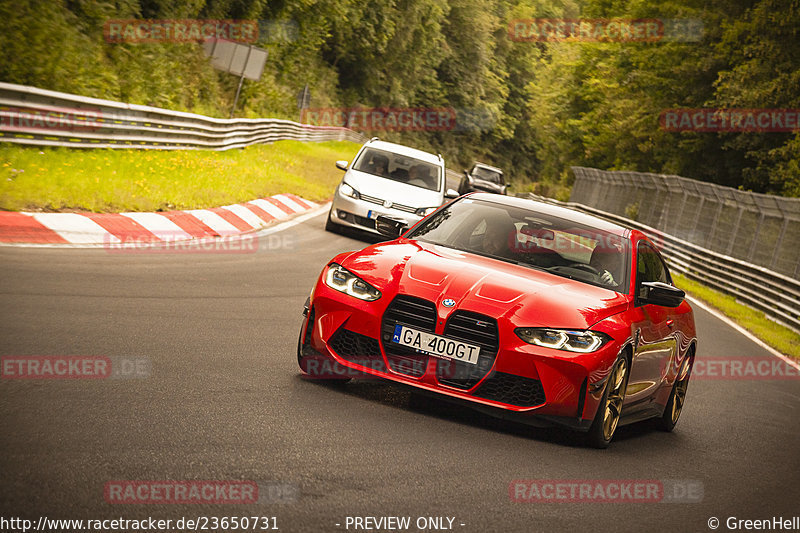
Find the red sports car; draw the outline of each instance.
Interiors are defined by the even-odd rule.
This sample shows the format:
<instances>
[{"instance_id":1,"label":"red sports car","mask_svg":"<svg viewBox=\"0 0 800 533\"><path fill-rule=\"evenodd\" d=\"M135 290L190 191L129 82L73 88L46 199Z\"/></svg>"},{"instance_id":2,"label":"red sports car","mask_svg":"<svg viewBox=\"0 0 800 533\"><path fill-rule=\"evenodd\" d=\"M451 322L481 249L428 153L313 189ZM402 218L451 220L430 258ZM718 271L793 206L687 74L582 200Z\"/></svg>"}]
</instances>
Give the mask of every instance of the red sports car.
<instances>
[{"instance_id":1,"label":"red sports car","mask_svg":"<svg viewBox=\"0 0 800 533\"><path fill-rule=\"evenodd\" d=\"M654 418L662 429L672 431L681 412L696 350L696 336L692 309L672 281L667 267L655 245L642 233L579 212L531 200L480 193L463 196L438 209L407 231L398 220L379 216L377 229L394 240L336 256L324 268L307 302L298 345L298 361L304 373L322 379L369 375L403 383L500 416L537 425L559 425L585 432L589 445L607 447L618 424Z\"/></svg>"}]
</instances>

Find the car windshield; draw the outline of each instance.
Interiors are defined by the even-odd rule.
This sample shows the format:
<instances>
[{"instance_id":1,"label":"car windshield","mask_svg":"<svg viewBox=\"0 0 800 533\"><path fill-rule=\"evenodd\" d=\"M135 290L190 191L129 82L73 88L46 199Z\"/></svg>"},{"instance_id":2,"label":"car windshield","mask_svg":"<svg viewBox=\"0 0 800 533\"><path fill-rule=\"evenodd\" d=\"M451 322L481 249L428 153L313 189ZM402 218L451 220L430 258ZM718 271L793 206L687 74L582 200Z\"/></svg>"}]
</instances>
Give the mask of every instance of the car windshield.
<instances>
[{"instance_id":1,"label":"car windshield","mask_svg":"<svg viewBox=\"0 0 800 533\"><path fill-rule=\"evenodd\" d=\"M441 174L439 166L406 156L373 148L368 148L363 151L353 167L356 170L422 188L436 191L440 190Z\"/></svg>"},{"instance_id":2,"label":"car windshield","mask_svg":"<svg viewBox=\"0 0 800 533\"><path fill-rule=\"evenodd\" d=\"M482 167L475 167L472 173L473 176L496 184L503 184L502 174L492 170Z\"/></svg>"},{"instance_id":3,"label":"car windshield","mask_svg":"<svg viewBox=\"0 0 800 533\"><path fill-rule=\"evenodd\" d=\"M630 263L630 248L627 239L611 233L533 210L471 198L464 198L449 205L428 218L405 237L477 254L543 271L627 294Z\"/></svg>"}]
</instances>

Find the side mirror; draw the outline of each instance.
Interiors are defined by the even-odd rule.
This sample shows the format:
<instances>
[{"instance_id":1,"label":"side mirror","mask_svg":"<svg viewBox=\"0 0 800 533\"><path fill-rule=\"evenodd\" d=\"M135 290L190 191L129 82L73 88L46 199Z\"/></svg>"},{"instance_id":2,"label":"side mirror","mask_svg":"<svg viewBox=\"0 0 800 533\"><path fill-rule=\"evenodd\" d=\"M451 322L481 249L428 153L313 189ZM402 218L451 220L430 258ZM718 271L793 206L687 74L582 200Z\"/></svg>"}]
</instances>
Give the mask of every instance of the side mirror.
<instances>
[{"instance_id":1,"label":"side mirror","mask_svg":"<svg viewBox=\"0 0 800 533\"><path fill-rule=\"evenodd\" d=\"M348 161L342 160L337 160L335 164L337 168L341 170L346 171L348 166Z\"/></svg>"},{"instance_id":2,"label":"side mirror","mask_svg":"<svg viewBox=\"0 0 800 533\"><path fill-rule=\"evenodd\" d=\"M457 190L451 189L447 189L444 195L445 198L450 199L458 198L460 195Z\"/></svg>"},{"instance_id":3,"label":"side mirror","mask_svg":"<svg viewBox=\"0 0 800 533\"><path fill-rule=\"evenodd\" d=\"M379 215L376 220L376 230L383 236L388 237L393 239L398 237L404 233L407 228L406 222L398 219L383 215Z\"/></svg>"},{"instance_id":4,"label":"side mirror","mask_svg":"<svg viewBox=\"0 0 800 533\"><path fill-rule=\"evenodd\" d=\"M639 301L643 303L653 304L668 307L677 307L682 303L685 297L685 292L678 288L668 284L660 282L644 282L640 284L638 292Z\"/></svg>"}]
</instances>

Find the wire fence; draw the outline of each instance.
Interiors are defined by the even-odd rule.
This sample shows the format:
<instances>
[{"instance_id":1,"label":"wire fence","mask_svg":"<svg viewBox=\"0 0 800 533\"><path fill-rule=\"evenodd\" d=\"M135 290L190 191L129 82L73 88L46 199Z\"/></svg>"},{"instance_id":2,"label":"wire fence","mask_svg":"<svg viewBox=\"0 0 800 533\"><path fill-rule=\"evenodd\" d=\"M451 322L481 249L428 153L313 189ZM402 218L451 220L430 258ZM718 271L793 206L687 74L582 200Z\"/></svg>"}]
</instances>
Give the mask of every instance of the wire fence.
<instances>
[{"instance_id":1,"label":"wire fence","mask_svg":"<svg viewBox=\"0 0 800 533\"><path fill-rule=\"evenodd\" d=\"M771 270L795 279L800 279L800 198L789 198L748 192L671 175L621 171L606 171L582 167L571 167L576 179L569 201L626 217L703 248Z\"/></svg>"},{"instance_id":2,"label":"wire fence","mask_svg":"<svg viewBox=\"0 0 800 533\"><path fill-rule=\"evenodd\" d=\"M712 288L735 297L738 301L763 312L770 318L800 333L800 281L775 272L766 268L724 255L683 240L626 217L600 210L594 207L572 202L566 203L528 193L527 197L547 203L564 206L596 216L624 226L637 229L648 235L660 250L669 264L672 271Z\"/></svg>"}]
</instances>

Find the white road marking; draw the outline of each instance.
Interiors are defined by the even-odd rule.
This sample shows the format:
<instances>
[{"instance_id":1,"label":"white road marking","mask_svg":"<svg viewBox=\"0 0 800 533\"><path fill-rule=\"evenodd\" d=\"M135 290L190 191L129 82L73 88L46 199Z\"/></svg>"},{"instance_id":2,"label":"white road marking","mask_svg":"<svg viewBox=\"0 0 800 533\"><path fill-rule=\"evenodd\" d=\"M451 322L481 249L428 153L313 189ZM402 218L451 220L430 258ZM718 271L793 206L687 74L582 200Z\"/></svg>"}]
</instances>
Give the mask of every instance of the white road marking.
<instances>
[{"instance_id":1,"label":"white road marking","mask_svg":"<svg viewBox=\"0 0 800 533\"><path fill-rule=\"evenodd\" d=\"M142 212L129 212L120 214L133 220L155 235L162 241L172 242L178 240L190 239L194 237L188 233L165 216L156 213Z\"/></svg>"},{"instance_id":2,"label":"white road marking","mask_svg":"<svg viewBox=\"0 0 800 533\"><path fill-rule=\"evenodd\" d=\"M120 239L89 218L75 213L22 213L32 217L40 223L69 242L75 244L102 244L119 243Z\"/></svg>"},{"instance_id":3,"label":"white road marking","mask_svg":"<svg viewBox=\"0 0 800 533\"><path fill-rule=\"evenodd\" d=\"M264 226L267 222L258 217L255 213L251 211L242 205L238 204L234 204L221 207L229 211L243 220L255 229Z\"/></svg>"},{"instance_id":4,"label":"white road marking","mask_svg":"<svg viewBox=\"0 0 800 533\"><path fill-rule=\"evenodd\" d=\"M800 363L776 350L767 344L747 330L717 310L694 298L687 296L687 300L714 316L729 326L745 336L753 342L781 360L800 371Z\"/></svg>"},{"instance_id":5,"label":"white road marking","mask_svg":"<svg viewBox=\"0 0 800 533\"><path fill-rule=\"evenodd\" d=\"M305 211L307 209L302 206L287 196L282 194L278 194L273 197L294 211L297 212Z\"/></svg>"},{"instance_id":6,"label":"white road marking","mask_svg":"<svg viewBox=\"0 0 800 533\"><path fill-rule=\"evenodd\" d=\"M266 200L262 199L258 199L247 202L260 208L268 213L277 219L286 219L289 215L278 207Z\"/></svg>"},{"instance_id":7,"label":"white road marking","mask_svg":"<svg viewBox=\"0 0 800 533\"><path fill-rule=\"evenodd\" d=\"M214 231L223 236L228 235L233 235L241 233L241 231L216 213L203 209L198 209L194 210L189 210L185 211L198 219Z\"/></svg>"}]
</instances>

